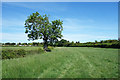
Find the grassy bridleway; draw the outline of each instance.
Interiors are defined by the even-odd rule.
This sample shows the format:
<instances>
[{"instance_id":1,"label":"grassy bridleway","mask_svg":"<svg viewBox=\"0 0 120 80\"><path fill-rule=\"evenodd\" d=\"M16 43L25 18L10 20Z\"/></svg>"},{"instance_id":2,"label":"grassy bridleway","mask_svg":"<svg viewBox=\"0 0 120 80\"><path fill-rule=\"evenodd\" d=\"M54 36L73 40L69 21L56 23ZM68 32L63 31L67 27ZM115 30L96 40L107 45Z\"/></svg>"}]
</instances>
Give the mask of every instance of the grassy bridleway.
<instances>
[{"instance_id":1,"label":"grassy bridleway","mask_svg":"<svg viewBox=\"0 0 120 80\"><path fill-rule=\"evenodd\" d=\"M9 60L3 60L2 63L2 68L3 78L103 78L116 78L118 75L118 49L113 49L97 48L79 47L57 47L51 52L49 52L41 54L30 55L26 57L22 58L13 59Z\"/></svg>"}]
</instances>

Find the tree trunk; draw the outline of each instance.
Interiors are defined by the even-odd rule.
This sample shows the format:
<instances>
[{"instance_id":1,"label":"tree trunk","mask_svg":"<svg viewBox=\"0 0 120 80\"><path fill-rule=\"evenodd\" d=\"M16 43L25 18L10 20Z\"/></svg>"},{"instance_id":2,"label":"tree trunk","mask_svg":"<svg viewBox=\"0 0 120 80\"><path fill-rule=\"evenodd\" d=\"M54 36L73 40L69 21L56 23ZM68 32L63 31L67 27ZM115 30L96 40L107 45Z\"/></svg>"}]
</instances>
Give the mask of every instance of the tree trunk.
<instances>
[{"instance_id":1,"label":"tree trunk","mask_svg":"<svg viewBox=\"0 0 120 80\"><path fill-rule=\"evenodd\" d=\"M44 44L44 50L45 52L48 48L48 46L45 42Z\"/></svg>"},{"instance_id":2,"label":"tree trunk","mask_svg":"<svg viewBox=\"0 0 120 80\"><path fill-rule=\"evenodd\" d=\"M46 50L47 52L48 48L47 40L44 40L44 47L43 48L45 52Z\"/></svg>"}]
</instances>

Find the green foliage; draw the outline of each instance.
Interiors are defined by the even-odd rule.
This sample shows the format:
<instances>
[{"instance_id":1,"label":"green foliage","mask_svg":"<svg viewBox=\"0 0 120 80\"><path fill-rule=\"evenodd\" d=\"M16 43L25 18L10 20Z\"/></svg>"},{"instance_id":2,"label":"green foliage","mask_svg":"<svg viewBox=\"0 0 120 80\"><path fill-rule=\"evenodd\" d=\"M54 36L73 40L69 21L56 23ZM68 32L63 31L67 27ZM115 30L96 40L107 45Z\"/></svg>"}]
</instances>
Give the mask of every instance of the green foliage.
<instances>
[{"instance_id":1,"label":"green foliage","mask_svg":"<svg viewBox=\"0 0 120 80\"><path fill-rule=\"evenodd\" d=\"M44 52L45 51L41 48L39 48L39 47L34 49L32 46L31 49L28 47L22 47L24 48L20 47L16 48L18 47L10 48L12 47L5 47L7 48L4 47L2 51L2 59L11 59L15 58L24 57L31 54L39 54ZM27 50L27 48L28 48L28 49ZM33 48L33 49L32 50L32 48Z\"/></svg>"},{"instance_id":2,"label":"green foliage","mask_svg":"<svg viewBox=\"0 0 120 80\"><path fill-rule=\"evenodd\" d=\"M23 49L15 50L9 49L5 49L7 50L2 50L2 59L9 59L13 58L24 57L26 55L26 51Z\"/></svg>"},{"instance_id":3,"label":"green foliage","mask_svg":"<svg viewBox=\"0 0 120 80\"><path fill-rule=\"evenodd\" d=\"M95 47L108 48L120 48L120 42L117 40L104 40L103 42L103 40L99 42L96 40L94 41L96 42L90 42L82 43L78 42L74 43L72 40L72 42L66 41L68 40L60 39L62 40L58 41L53 45L57 46L61 46L62 48L62 46L67 47Z\"/></svg>"},{"instance_id":4,"label":"green foliage","mask_svg":"<svg viewBox=\"0 0 120 80\"><path fill-rule=\"evenodd\" d=\"M45 51L41 48L38 48L38 53L41 53Z\"/></svg>"},{"instance_id":5,"label":"green foliage","mask_svg":"<svg viewBox=\"0 0 120 80\"><path fill-rule=\"evenodd\" d=\"M26 55L26 51L23 49L18 49L20 50L16 50L16 54L19 56L25 57L24 56Z\"/></svg>"},{"instance_id":6,"label":"green foliage","mask_svg":"<svg viewBox=\"0 0 120 80\"><path fill-rule=\"evenodd\" d=\"M51 50L55 48L51 46L48 46L48 50L49 49Z\"/></svg>"},{"instance_id":7,"label":"green foliage","mask_svg":"<svg viewBox=\"0 0 120 80\"><path fill-rule=\"evenodd\" d=\"M28 17L28 18L25 22L25 29L27 30L24 32L28 34L28 38L30 38L27 40L30 40L43 39L44 43L44 48L47 48L49 42L50 43L54 43L57 39L62 37L61 33L62 33L63 28L62 23L63 25L63 21L57 20L52 21L50 24L49 19L49 18L46 14L42 16L37 12L35 13L34 13Z\"/></svg>"}]
</instances>

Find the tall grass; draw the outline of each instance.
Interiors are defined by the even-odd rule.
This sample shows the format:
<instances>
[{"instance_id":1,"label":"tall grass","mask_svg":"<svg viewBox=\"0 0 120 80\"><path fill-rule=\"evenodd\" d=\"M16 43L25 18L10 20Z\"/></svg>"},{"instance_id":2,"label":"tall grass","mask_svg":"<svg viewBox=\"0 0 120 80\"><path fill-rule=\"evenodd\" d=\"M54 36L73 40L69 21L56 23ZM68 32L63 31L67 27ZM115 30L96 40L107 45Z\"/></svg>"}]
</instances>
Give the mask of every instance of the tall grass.
<instances>
[{"instance_id":1,"label":"tall grass","mask_svg":"<svg viewBox=\"0 0 120 80\"><path fill-rule=\"evenodd\" d=\"M5 78L114 78L118 77L118 49L117 49L93 48L81 47L83 48L77 47L58 47L60 48L56 48L51 52L47 52L49 53L30 55L26 57L8 60L3 60L2 63L2 77Z\"/></svg>"}]
</instances>

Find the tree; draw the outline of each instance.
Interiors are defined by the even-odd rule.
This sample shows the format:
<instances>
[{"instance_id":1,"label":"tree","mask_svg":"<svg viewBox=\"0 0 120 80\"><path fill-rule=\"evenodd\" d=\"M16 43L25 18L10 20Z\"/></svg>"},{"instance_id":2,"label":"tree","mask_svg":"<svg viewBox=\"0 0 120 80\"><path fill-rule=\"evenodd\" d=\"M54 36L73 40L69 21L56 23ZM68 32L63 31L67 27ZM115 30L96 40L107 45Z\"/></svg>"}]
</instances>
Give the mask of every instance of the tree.
<instances>
[{"instance_id":1,"label":"tree","mask_svg":"<svg viewBox=\"0 0 120 80\"><path fill-rule=\"evenodd\" d=\"M21 45L21 43L17 43L17 45Z\"/></svg>"},{"instance_id":2,"label":"tree","mask_svg":"<svg viewBox=\"0 0 120 80\"><path fill-rule=\"evenodd\" d=\"M51 24L50 22L47 15L46 14L42 16L37 12L35 13L31 14L33 15L28 16L28 18L25 22L25 29L27 30L24 32L28 34L28 38L30 38L27 40L32 40L43 39L44 45L44 47L43 47L45 51L48 49L48 43L54 43L57 39L62 37L61 32L62 34L63 26L62 27L63 21L60 21L60 19L58 20L51 21Z\"/></svg>"},{"instance_id":3,"label":"tree","mask_svg":"<svg viewBox=\"0 0 120 80\"><path fill-rule=\"evenodd\" d=\"M71 47L75 46L75 44L73 40L70 44Z\"/></svg>"},{"instance_id":4,"label":"tree","mask_svg":"<svg viewBox=\"0 0 120 80\"><path fill-rule=\"evenodd\" d=\"M103 43L105 41L101 40L100 43Z\"/></svg>"},{"instance_id":5,"label":"tree","mask_svg":"<svg viewBox=\"0 0 120 80\"><path fill-rule=\"evenodd\" d=\"M96 43L98 43L96 39L95 42Z\"/></svg>"},{"instance_id":6,"label":"tree","mask_svg":"<svg viewBox=\"0 0 120 80\"><path fill-rule=\"evenodd\" d=\"M33 42L33 46L38 46L39 43L35 42Z\"/></svg>"},{"instance_id":7,"label":"tree","mask_svg":"<svg viewBox=\"0 0 120 80\"><path fill-rule=\"evenodd\" d=\"M8 43L5 43L5 45L10 45L9 41Z\"/></svg>"},{"instance_id":8,"label":"tree","mask_svg":"<svg viewBox=\"0 0 120 80\"><path fill-rule=\"evenodd\" d=\"M34 44L32 43L28 43L29 46L32 46Z\"/></svg>"},{"instance_id":9,"label":"tree","mask_svg":"<svg viewBox=\"0 0 120 80\"><path fill-rule=\"evenodd\" d=\"M70 42L64 39L60 39L62 40L58 41L58 46L67 46L69 43Z\"/></svg>"},{"instance_id":10,"label":"tree","mask_svg":"<svg viewBox=\"0 0 120 80\"><path fill-rule=\"evenodd\" d=\"M16 45L16 43L11 43L11 45Z\"/></svg>"}]
</instances>

